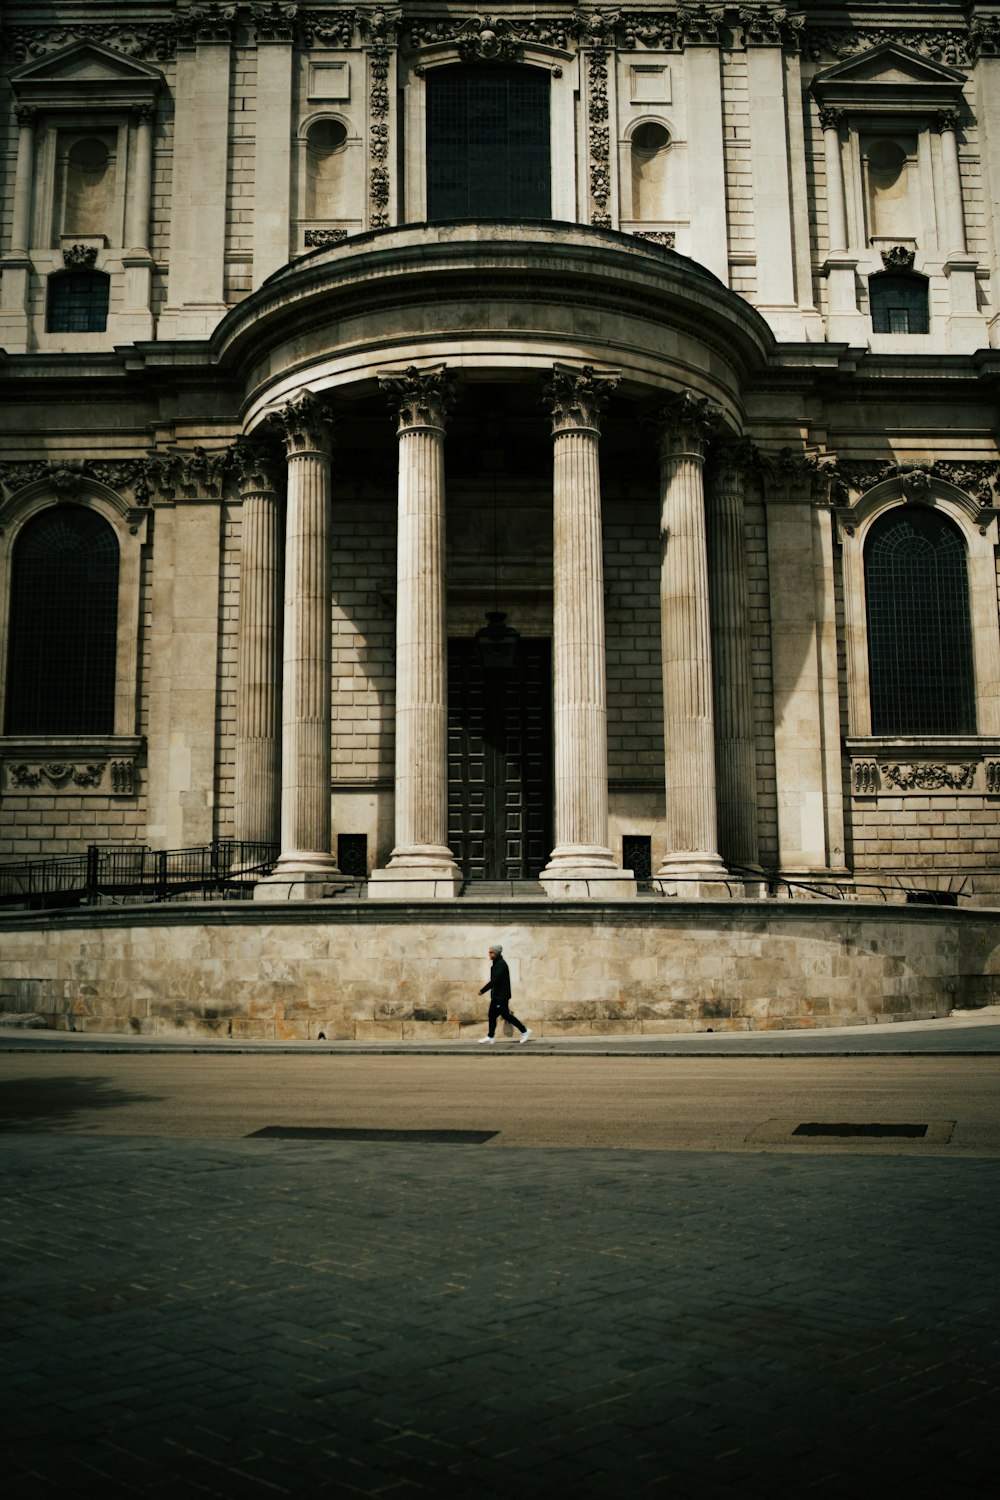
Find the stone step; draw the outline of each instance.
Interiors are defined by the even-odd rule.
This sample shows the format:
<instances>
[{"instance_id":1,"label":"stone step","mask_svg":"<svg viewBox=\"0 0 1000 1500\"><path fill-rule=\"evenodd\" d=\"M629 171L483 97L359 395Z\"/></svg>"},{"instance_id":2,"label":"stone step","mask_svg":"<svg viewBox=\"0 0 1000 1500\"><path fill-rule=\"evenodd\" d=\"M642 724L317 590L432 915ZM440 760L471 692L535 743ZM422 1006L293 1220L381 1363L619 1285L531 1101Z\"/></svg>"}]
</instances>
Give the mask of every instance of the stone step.
<instances>
[{"instance_id":1,"label":"stone step","mask_svg":"<svg viewBox=\"0 0 1000 1500\"><path fill-rule=\"evenodd\" d=\"M463 886L461 894L467 897L497 898L506 897L546 897L546 892L538 880L467 880Z\"/></svg>"}]
</instances>

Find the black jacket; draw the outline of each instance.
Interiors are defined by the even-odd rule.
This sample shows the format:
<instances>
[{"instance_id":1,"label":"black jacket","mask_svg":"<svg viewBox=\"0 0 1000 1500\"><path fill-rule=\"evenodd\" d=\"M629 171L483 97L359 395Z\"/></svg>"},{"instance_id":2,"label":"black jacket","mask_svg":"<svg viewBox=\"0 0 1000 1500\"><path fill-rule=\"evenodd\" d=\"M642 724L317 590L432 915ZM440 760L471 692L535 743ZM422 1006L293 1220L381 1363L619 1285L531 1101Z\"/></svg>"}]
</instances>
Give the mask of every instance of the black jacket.
<instances>
[{"instance_id":1,"label":"black jacket","mask_svg":"<svg viewBox=\"0 0 1000 1500\"><path fill-rule=\"evenodd\" d=\"M507 964L501 954L493 959L491 966L491 976L489 982L480 989L480 995L490 990L492 1001L497 1002L507 1002L511 997L511 989L509 969Z\"/></svg>"}]
</instances>

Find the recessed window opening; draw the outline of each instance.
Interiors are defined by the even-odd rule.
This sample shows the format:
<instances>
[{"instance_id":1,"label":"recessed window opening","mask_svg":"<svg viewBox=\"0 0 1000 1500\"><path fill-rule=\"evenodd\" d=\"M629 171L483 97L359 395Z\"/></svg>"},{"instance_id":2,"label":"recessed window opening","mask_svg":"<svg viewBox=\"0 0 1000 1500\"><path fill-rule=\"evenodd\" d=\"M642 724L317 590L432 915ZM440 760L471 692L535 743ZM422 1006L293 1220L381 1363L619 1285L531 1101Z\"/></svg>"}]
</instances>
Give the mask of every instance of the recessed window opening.
<instances>
[{"instance_id":1,"label":"recessed window opening","mask_svg":"<svg viewBox=\"0 0 1000 1500\"><path fill-rule=\"evenodd\" d=\"M315 220L342 218L345 212L345 183L344 164L348 135L347 126L340 120L322 119L314 122L308 130L306 141L306 217Z\"/></svg>"},{"instance_id":2,"label":"recessed window opening","mask_svg":"<svg viewBox=\"0 0 1000 1500\"><path fill-rule=\"evenodd\" d=\"M916 163L917 145L915 136L869 138L863 142L869 233L875 237L898 236L906 239L917 234L917 206L911 191Z\"/></svg>"},{"instance_id":3,"label":"recessed window opening","mask_svg":"<svg viewBox=\"0 0 1000 1500\"><path fill-rule=\"evenodd\" d=\"M110 278L104 273L93 271L65 271L50 276L47 289L46 328L47 332L102 332L106 330L110 296Z\"/></svg>"},{"instance_id":4,"label":"recessed window opening","mask_svg":"<svg viewBox=\"0 0 1000 1500\"><path fill-rule=\"evenodd\" d=\"M669 131L659 122L648 121L636 127L631 138L632 210L633 218L639 221L659 221L666 217L665 194L670 141Z\"/></svg>"},{"instance_id":5,"label":"recessed window opening","mask_svg":"<svg viewBox=\"0 0 1000 1500\"><path fill-rule=\"evenodd\" d=\"M919 275L879 274L869 278L869 298L873 333L925 334L929 331L928 286L927 279Z\"/></svg>"},{"instance_id":6,"label":"recessed window opening","mask_svg":"<svg viewBox=\"0 0 1000 1500\"><path fill-rule=\"evenodd\" d=\"M110 211L111 159L107 145L98 138L87 137L73 142L66 153L64 168L65 178L65 190L62 229L63 234L107 234L109 227Z\"/></svg>"},{"instance_id":7,"label":"recessed window opening","mask_svg":"<svg viewBox=\"0 0 1000 1500\"><path fill-rule=\"evenodd\" d=\"M471 65L432 69L426 76L427 216L432 221L454 218L549 218L551 211L549 74L527 66Z\"/></svg>"},{"instance_id":8,"label":"recessed window opening","mask_svg":"<svg viewBox=\"0 0 1000 1500\"><path fill-rule=\"evenodd\" d=\"M976 732L975 692L966 549L956 525L935 509L914 506L892 510L874 523L865 546L865 574L872 731L875 735L967 734Z\"/></svg>"},{"instance_id":9,"label":"recessed window opening","mask_svg":"<svg viewBox=\"0 0 1000 1500\"><path fill-rule=\"evenodd\" d=\"M119 548L112 526L91 510L61 505L48 510L27 523L13 548L5 726L7 734L102 734L114 731Z\"/></svg>"}]
</instances>

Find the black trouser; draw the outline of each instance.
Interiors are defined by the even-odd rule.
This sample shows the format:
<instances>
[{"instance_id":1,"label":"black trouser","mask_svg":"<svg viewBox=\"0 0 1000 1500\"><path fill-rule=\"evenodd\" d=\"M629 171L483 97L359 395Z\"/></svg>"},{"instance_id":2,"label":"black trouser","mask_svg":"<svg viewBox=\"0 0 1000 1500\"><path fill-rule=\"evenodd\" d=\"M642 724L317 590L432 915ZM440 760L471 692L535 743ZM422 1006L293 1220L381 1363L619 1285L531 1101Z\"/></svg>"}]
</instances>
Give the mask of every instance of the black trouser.
<instances>
[{"instance_id":1,"label":"black trouser","mask_svg":"<svg viewBox=\"0 0 1000 1500\"><path fill-rule=\"evenodd\" d=\"M498 1017L510 1023L517 1030L523 1033L527 1030L523 1023L512 1014L509 1009L509 999L497 1000L491 998L488 1016L488 1033L490 1037L494 1036Z\"/></svg>"}]
</instances>

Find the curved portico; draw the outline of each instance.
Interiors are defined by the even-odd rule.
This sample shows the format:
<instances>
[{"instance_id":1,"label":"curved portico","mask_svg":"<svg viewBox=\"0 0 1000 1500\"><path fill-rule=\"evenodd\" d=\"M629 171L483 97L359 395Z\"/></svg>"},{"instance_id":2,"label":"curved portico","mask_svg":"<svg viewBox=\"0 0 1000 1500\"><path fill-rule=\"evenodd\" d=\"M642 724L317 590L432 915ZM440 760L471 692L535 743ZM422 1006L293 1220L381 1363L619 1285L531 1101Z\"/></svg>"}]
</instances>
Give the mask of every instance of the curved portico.
<instances>
[{"instance_id":1,"label":"curved portico","mask_svg":"<svg viewBox=\"0 0 1000 1500\"><path fill-rule=\"evenodd\" d=\"M636 885L609 844L600 442L603 411L610 399L620 432L614 466L660 464L666 825L672 840L664 873L688 881L688 894L717 894L727 874L716 836L711 653L702 468L665 460L664 438L648 420L680 400L698 407L704 442L741 434L744 386L766 358L771 336L760 318L704 269L671 252L612 232L567 225L457 223L382 231L304 258L279 271L222 323L214 341L219 361L242 379L246 436L265 438L306 398L350 424L380 407L386 420L378 462L389 452L391 413L397 420L395 824L391 858L373 874L369 895L451 896L460 890L460 874L447 843L446 601L457 593L445 548L449 411L466 400L465 451L488 438L467 413L489 409L494 391L536 413L539 440L551 413L548 461L539 442L535 480L552 507L550 614L535 605L536 630L551 637L554 825L542 881L551 894L627 897ZM282 830L294 828L296 751L284 731ZM285 616L295 616L297 536L286 540ZM305 663L294 648L295 673L316 680L330 669L322 638L315 634L317 661ZM275 883L287 867L302 889L299 851L283 847ZM725 651L746 649L736 621L718 640ZM338 505L337 456L329 467L331 504ZM333 594L313 604L319 618L336 606ZM746 566L738 554L720 564L729 575ZM725 680L743 675L743 664L725 664ZM693 790L705 813L691 822ZM245 681L237 696L258 692L260 683ZM746 785L720 791L745 797ZM337 722L336 686L329 711Z\"/></svg>"}]
</instances>

